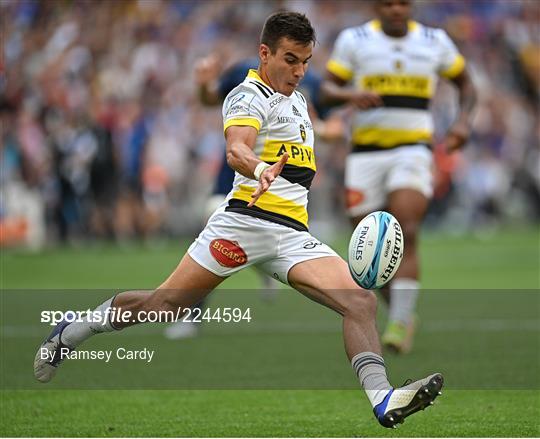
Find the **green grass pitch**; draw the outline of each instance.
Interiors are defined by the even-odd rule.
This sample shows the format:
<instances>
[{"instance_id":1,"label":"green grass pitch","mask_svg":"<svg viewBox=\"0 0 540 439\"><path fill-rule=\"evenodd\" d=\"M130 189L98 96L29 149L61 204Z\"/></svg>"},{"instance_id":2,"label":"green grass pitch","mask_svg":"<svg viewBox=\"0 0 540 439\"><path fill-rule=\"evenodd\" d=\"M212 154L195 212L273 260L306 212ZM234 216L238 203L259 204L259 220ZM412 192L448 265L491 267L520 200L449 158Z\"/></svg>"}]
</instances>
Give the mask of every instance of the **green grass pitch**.
<instances>
[{"instance_id":1,"label":"green grass pitch","mask_svg":"<svg viewBox=\"0 0 540 439\"><path fill-rule=\"evenodd\" d=\"M386 356L390 379L396 384L438 369L445 374L447 388L434 407L410 417L395 432L378 426L368 402L358 385L343 351L338 316L288 289L280 290L274 303L261 302L257 291L258 279L250 269L226 281L221 289L213 293L208 306L251 306L253 322L235 325L205 324L200 338L174 342L162 338L160 326L152 325L128 329L120 334L97 336L84 345L84 349L112 349L118 346L153 347L157 353L153 363L84 361L65 363L52 383L45 385L33 382L32 363L35 350L50 328L39 322L39 309L70 309L95 305L97 299L125 289L153 288L173 269L189 243L168 244L160 248L99 246L52 249L36 254L4 250L1 260L1 352L0 435L5 436L75 436L314 437L461 437L539 436L540 300L539 229L500 231L494 235L455 237L424 233L421 249L424 291L419 302L420 328L414 352L408 357ZM347 239L340 239L334 247L343 254ZM380 326L385 320L384 306L380 307ZM59 289L81 291L58 293Z\"/></svg>"}]
</instances>

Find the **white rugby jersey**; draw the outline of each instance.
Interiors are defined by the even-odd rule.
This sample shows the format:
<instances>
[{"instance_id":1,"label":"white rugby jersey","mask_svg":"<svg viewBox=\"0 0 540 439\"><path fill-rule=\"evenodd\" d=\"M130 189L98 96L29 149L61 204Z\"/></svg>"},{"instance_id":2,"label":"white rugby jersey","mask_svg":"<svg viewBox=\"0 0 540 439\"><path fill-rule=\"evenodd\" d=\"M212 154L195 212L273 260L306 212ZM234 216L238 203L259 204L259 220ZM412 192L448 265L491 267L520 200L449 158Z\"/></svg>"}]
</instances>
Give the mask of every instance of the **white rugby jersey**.
<instances>
[{"instance_id":1,"label":"white rugby jersey","mask_svg":"<svg viewBox=\"0 0 540 439\"><path fill-rule=\"evenodd\" d=\"M465 66L465 60L444 30L427 27L417 22L410 21L407 35L401 38L394 38L386 35L382 30L380 20L373 20L363 25L346 29L338 36L330 59L327 64L327 69L336 76L352 84L360 90L372 91L381 95L384 106L367 110L358 110L353 117L352 130L353 152L378 150L419 143L430 144L433 131L433 121L428 109L430 99L434 94L439 76L453 78L460 74Z\"/></svg>"},{"instance_id":2,"label":"white rugby jersey","mask_svg":"<svg viewBox=\"0 0 540 439\"><path fill-rule=\"evenodd\" d=\"M249 70L248 75L242 83L231 91L224 101L223 110L224 130L231 126L251 126L257 129L258 133L253 152L263 161L270 164L276 163L285 152L289 153L289 158L282 171L267 191L261 196L253 207L248 208L247 204L251 201L251 195L258 186L258 181L246 177L236 172L233 187L226 200L226 210L238 212L272 221L299 230L307 230L308 224L307 204L308 200L308 192L316 171L313 128L308 114L307 103L303 95L296 90L289 97L275 91L261 79L256 70Z\"/></svg>"}]
</instances>

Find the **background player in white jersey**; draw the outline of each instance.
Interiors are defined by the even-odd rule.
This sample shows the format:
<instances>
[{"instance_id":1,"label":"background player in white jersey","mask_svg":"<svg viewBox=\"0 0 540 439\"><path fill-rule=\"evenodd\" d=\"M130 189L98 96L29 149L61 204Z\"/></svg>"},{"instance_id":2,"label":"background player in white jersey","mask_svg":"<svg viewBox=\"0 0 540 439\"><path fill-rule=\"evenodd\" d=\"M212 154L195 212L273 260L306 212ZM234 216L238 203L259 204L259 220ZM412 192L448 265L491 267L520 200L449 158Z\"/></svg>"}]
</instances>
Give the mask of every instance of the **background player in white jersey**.
<instances>
[{"instance_id":1,"label":"background player in white jersey","mask_svg":"<svg viewBox=\"0 0 540 439\"><path fill-rule=\"evenodd\" d=\"M411 348L415 322L415 310L419 287L419 273L417 249L417 236L432 193L432 155L430 150L433 130L433 122L428 108L430 99L435 91L438 77L448 78L458 89L460 109L457 119L447 132L444 142L448 151L457 150L465 144L470 134L471 113L475 102L475 92L465 66L465 61L443 29L430 28L411 20L412 0L376 0L375 7L377 18L361 26L345 29L338 37L330 59L327 64L327 79L323 86L327 101L352 104L358 109L352 121L352 150L347 159L345 181L348 214L354 226L369 212L384 209L392 213L404 228L405 254L399 270L390 286L389 305L389 322L382 338L383 344L401 353L407 353Z\"/></svg>"},{"instance_id":2,"label":"background player in white jersey","mask_svg":"<svg viewBox=\"0 0 540 439\"><path fill-rule=\"evenodd\" d=\"M343 318L343 330L346 353L366 392L379 422L386 427L392 427L409 415L428 406L438 395L443 383L442 375L436 374L394 390L388 381L375 325L376 301L374 294L357 286L350 276L347 263L330 248L317 240L307 230L307 192L315 172L314 138L304 96L295 90L305 73L315 40L314 30L305 15L291 12L280 12L269 17L263 29L259 51L260 62L258 70L251 70L243 83L232 91L225 101L223 111L228 163L236 172L234 186L225 203L214 214L173 273L154 292L138 291L123 292L106 301L95 310L107 315L106 324L91 322L60 323L41 346L35 358L34 373L38 381L47 382L53 377L66 349L75 349L88 338L99 332L110 332L143 322L140 311L177 311L197 304L227 277L248 266L255 265L314 300L338 312ZM44 350L48 352L48 359L41 356Z\"/></svg>"}]
</instances>

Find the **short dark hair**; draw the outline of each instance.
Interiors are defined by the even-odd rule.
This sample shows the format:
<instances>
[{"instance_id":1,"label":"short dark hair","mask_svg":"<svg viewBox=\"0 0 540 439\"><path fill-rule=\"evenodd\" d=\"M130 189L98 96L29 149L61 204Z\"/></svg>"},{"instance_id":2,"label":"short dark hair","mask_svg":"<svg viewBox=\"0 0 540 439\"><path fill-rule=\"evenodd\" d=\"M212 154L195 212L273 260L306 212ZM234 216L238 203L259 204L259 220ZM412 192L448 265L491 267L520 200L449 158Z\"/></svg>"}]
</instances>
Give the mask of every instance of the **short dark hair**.
<instances>
[{"instance_id":1,"label":"short dark hair","mask_svg":"<svg viewBox=\"0 0 540 439\"><path fill-rule=\"evenodd\" d=\"M260 42L268 46L273 54L277 49L278 45L281 38L287 38L295 42L305 45L316 42L315 31L306 15L296 12L282 11L273 14L267 19L262 30Z\"/></svg>"}]
</instances>

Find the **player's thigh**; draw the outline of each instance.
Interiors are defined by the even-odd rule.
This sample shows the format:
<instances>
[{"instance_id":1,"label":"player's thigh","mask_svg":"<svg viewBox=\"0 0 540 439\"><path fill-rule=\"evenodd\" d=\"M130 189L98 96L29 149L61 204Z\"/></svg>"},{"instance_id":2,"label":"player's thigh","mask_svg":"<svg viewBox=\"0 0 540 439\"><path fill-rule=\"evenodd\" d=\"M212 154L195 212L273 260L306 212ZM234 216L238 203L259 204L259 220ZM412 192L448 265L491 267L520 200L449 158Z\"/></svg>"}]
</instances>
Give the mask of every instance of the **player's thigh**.
<instances>
[{"instance_id":1,"label":"player's thigh","mask_svg":"<svg viewBox=\"0 0 540 439\"><path fill-rule=\"evenodd\" d=\"M278 257L264 263L260 267L268 274L291 286L308 297L342 314L349 310L364 307L364 303L359 303L363 296L369 293L361 289L351 277L347 263L331 248L315 238L307 232L301 232L290 229L284 229L280 237L280 247Z\"/></svg>"},{"instance_id":2,"label":"player's thigh","mask_svg":"<svg viewBox=\"0 0 540 439\"><path fill-rule=\"evenodd\" d=\"M393 158L386 182L386 191L388 194L388 207L403 210L407 210L407 198L413 203L409 210L416 212L423 207L427 207L427 203L432 196L433 192L433 159L431 151L425 145L417 145L415 146L407 146L399 148L392 152Z\"/></svg>"},{"instance_id":3,"label":"player's thigh","mask_svg":"<svg viewBox=\"0 0 540 439\"><path fill-rule=\"evenodd\" d=\"M311 299L324 305L343 315L349 311L364 308L365 312L374 313L376 305L376 299L372 292L360 288L351 277L347 263L339 256L330 257L307 260L297 264L290 269L288 279L291 286Z\"/></svg>"},{"instance_id":4,"label":"player's thigh","mask_svg":"<svg viewBox=\"0 0 540 439\"><path fill-rule=\"evenodd\" d=\"M200 302L226 278L215 274L203 267L193 260L189 254L185 254L179 264L166 280L156 289L151 298L148 306L153 307L157 306L161 309L167 309L188 308Z\"/></svg>"},{"instance_id":5,"label":"player's thigh","mask_svg":"<svg viewBox=\"0 0 540 439\"><path fill-rule=\"evenodd\" d=\"M377 152L353 153L347 156L345 168L345 178L346 204L347 214L351 217L361 217L366 214L384 207L386 195L385 184L385 180L388 169L387 151Z\"/></svg>"},{"instance_id":6,"label":"player's thigh","mask_svg":"<svg viewBox=\"0 0 540 439\"><path fill-rule=\"evenodd\" d=\"M218 212L210 218L205 228L190 247L188 253L194 261L217 276L227 277L247 267L269 259L276 255L277 241L275 229L278 225L254 217L232 212Z\"/></svg>"},{"instance_id":7,"label":"player's thigh","mask_svg":"<svg viewBox=\"0 0 540 439\"><path fill-rule=\"evenodd\" d=\"M418 228L422 221L429 205L429 199L421 192L415 189L396 189L389 194L388 198L387 207L388 211L394 215L404 230L405 235L409 232L411 228Z\"/></svg>"},{"instance_id":8,"label":"player's thigh","mask_svg":"<svg viewBox=\"0 0 540 439\"><path fill-rule=\"evenodd\" d=\"M433 192L433 177L432 173L433 159L431 151L423 145L399 148L395 153L395 163L388 177L387 187L388 193L387 208L398 220L404 229L405 235L411 232L419 226L427 210L428 204Z\"/></svg>"},{"instance_id":9,"label":"player's thigh","mask_svg":"<svg viewBox=\"0 0 540 439\"><path fill-rule=\"evenodd\" d=\"M338 256L334 250L314 237L308 231L298 231L288 227L283 226L279 226L279 239L276 256L258 265L258 268L263 272L285 284L289 284L289 273L292 267L305 261Z\"/></svg>"},{"instance_id":10,"label":"player's thigh","mask_svg":"<svg viewBox=\"0 0 540 439\"><path fill-rule=\"evenodd\" d=\"M267 254L273 247L272 232L262 228L260 220L242 215L222 212L212 216L204 229L188 250L186 254L176 269L158 289L153 296L153 304L162 305L166 308L175 307L188 307L200 302L210 292L226 278L268 256Z\"/></svg>"}]
</instances>

